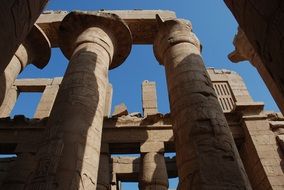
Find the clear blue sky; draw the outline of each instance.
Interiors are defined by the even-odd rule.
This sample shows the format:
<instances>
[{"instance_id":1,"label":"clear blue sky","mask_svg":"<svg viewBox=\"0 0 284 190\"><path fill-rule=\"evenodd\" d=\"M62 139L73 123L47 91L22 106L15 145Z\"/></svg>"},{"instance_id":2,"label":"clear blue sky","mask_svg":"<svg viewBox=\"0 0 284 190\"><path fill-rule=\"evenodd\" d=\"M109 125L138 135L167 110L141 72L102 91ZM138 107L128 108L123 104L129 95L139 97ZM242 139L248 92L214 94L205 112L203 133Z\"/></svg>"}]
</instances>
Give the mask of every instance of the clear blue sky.
<instances>
[{"instance_id":1,"label":"clear blue sky","mask_svg":"<svg viewBox=\"0 0 284 190\"><path fill-rule=\"evenodd\" d=\"M237 30L237 23L222 0L142 0L110 0L106 1L102 0L51 0L46 8L48 10L78 10L121 9L158 9L171 10L176 12L177 17L187 19L192 22L194 31L203 45L203 55L204 61L207 67L223 68L238 72L243 78L254 100L265 102L265 108L269 110L279 111L267 89L255 69L247 62L236 64L232 63L227 59L227 55L234 49L232 41ZM169 112L169 106L165 79L164 68L157 63L153 54L152 47L149 45L145 46L137 45L133 47L131 54L123 65L114 70L110 71L110 81L113 85L114 91L113 106L123 102L127 105L129 112L141 111L141 84L143 80L157 81L158 101L159 111L163 113ZM40 71L30 65L20 76L20 78L43 77L50 77L63 76L65 70L68 62L57 48L52 51L52 58L49 64L44 70ZM40 98L40 94L26 95L22 94L12 114L24 114L31 117L36 109L36 104ZM171 188L175 188L176 183L171 183ZM123 186L127 189L133 189L133 187L129 187Z\"/></svg>"}]
</instances>

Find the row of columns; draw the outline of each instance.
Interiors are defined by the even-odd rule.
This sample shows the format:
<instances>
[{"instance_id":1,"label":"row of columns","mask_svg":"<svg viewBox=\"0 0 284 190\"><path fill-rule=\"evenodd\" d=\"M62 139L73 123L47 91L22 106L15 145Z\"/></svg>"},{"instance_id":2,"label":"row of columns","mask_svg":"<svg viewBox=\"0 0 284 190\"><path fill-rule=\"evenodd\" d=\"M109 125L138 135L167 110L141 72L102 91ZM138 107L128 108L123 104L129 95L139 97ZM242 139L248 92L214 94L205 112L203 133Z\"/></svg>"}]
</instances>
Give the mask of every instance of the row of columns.
<instances>
[{"instance_id":1,"label":"row of columns","mask_svg":"<svg viewBox=\"0 0 284 190\"><path fill-rule=\"evenodd\" d=\"M99 184L97 180L102 181L109 179L100 180L102 176L98 177L99 163L107 163L106 153L101 155L101 136L103 123L105 99L108 77L108 70L116 67L123 63L130 52L132 44L132 38L129 28L117 15L106 13L100 13L92 14L80 12L71 12L63 20L59 29L59 42L62 52L70 61L57 95L48 122L45 136L37 154L37 166L31 177L27 189L107 189L104 182ZM229 128L200 55L200 43L192 31L192 26L188 21L179 19L164 21L157 16L158 30L154 44L154 52L158 61L165 66L171 111L174 122L174 134L176 149L179 180L179 189L251 189L232 136ZM140 188L145 189L168 189L168 184L163 157L160 152L143 152L142 159L143 165Z\"/></svg>"}]
</instances>

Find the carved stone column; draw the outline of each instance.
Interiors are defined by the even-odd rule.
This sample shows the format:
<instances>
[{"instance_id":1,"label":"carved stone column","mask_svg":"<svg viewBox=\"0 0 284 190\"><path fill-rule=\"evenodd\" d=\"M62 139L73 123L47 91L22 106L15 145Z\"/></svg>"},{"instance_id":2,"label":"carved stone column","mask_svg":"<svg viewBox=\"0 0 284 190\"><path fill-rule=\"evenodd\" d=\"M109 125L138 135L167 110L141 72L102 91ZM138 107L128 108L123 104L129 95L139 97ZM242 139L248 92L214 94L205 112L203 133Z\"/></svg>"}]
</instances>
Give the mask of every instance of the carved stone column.
<instances>
[{"instance_id":1,"label":"carved stone column","mask_svg":"<svg viewBox=\"0 0 284 190\"><path fill-rule=\"evenodd\" d=\"M1 54L0 61L0 73L3 73L20 44L24 41L31 30L36 20L39 16L48 0L24 0L26 1L18 0L2 0L0 3L0 8L1 16L0 21L1 25L0 36L0 50Z\"/></svg>"},{"instance_id":2,"label":"carved stone column","mask_svg":"<svg viewBox=\"0 0 284 190\"><path fill-rule=\"evenodd\" d=\"M56 97L58 92L60 83L61 83L62 79L61 77L57 77L55 78L54 78L51 85L47 85L44 90L41 97L40 101L38 104L36 111L34 115L34 118L43 119L41 118L49 117L51 111Z\"/></svg>"},{"instance_id":3,"label":"carved stone column","mask_svg":"<svg viewBox=\"0 0 284 190\"><path fill-rule=\"evenodd\" d=\"M0 118L2 118L9 117L11 112L13 109L15 105L19 94L18 90L16 86L12 86L8 91L5 96L4 100L1 106L0 107Z\"/></svg>"},{"instance_id":4,"label":"carved stone column","mask_svg":"<svg viewBox=\"0 0 284 190\"><path fill-rule=\"evenodd\" d=\"M125 60L131 50L132 40L129 28L117 15L105 13L90 14L82 12L70 12L63 20L60 27L59 40L60 38L60 47L66 57L70 58L70 62L60 87L47 124L47 138L41 146L38 153L39 161L38 168L33 179L30 189L58 189L62 190L71 189L96 189L99 164L102 126L103 120L105 101L105 97L108 79L108 69L118 66Z\"/></svg>"},{"instance_id":5,"label":"carved stone column","mask_svg":"<svg viewBox=\"0 0 284 190\"><path fill-rule=\"evenodd\" d=\"M31 31L23 43L19 47L15 54L3 73L0 76L0 105L4 105L3 101L5 101L5 96L8 92L17 77L20 73L28 64L32 63L38 68L42 69L47 65L50 58L51 52L50 43L48 39L41 29L35 24ZM5 109L1 106L0 109Z\"/></svg>"},{"instance_id":6,"label":"carved stone column","mask_svg":"<svg viewBox=\"0 0 284 190\"><path fill-rule=\"evenodd\" d=\"M189 21L179 19L163 21L157 16L159 30L154 43L154 52L158 61L165 66L169 95L171 114L173 121L178 173L180 183L178 188L182 190L193 189L251 189L237 150L230 130L218 101L211 82L209 78L200 54L200 44L197 38L192 31L192 27Z\"/></svg>"},{"instance_id":7,"label":"carved stone column","mask_svg":"<svg viewBox=\"0 0 284 190\"><path fill-rule=\"evenodd\" d=\"M97 190L110 190L111 184L111 174L110 157L108 144L102 144L101 149L99 164L98 179L98 181Z\"/></svg>"},{"instance_id":8,"label":"carved stone column","mask_svg":"<svg viewBox=\"0 0 284 190\"><path fill-rule=\"evenodd\" d=\"M144 190L167 190L168 188L168 179L167 170L165 162L164 156L162 153L154 152L149 152L142 155L141 160L140 170L141 174L141 178L139 182L139 189Z\"/></svg>"}]
</instances>

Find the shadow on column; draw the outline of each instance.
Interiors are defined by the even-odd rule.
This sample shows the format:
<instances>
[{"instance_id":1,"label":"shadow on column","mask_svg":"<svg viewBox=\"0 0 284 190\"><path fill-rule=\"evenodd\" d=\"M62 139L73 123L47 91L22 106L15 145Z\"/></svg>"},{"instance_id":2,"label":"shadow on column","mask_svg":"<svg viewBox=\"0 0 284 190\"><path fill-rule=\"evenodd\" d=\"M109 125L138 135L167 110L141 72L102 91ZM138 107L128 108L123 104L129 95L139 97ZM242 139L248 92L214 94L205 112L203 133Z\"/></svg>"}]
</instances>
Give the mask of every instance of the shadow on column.
<instances>
[{"instance_id":1,"label":"shadow on column","mask_svg":"<svg viewBox=\"0 0 284 190\"><path fill-rule=\"evenodd\" d=\"M7 88L6 85L6 78L4 72L0 75L0 108L3 102L5 97L6 89Z\"/></svg>"},{"instance_id":2,"label":"shadow on column","mask_svg":"<svg viewBox=\"0 0 284 190\"><path fill-rule=\"evenodd\" d=\"M98 89L98 82L95 75L97 68L97 54L83 49L75 53L72 63L68 67L64 77L49 118L45 138L37 155L39 160L36 170L32 178L30 189L39 189L45 187L48 189L79 189L81 188L88 189L96 183L96 179L93 178L95 171L90 171L99 159L96 155L89 154L99 151L95 145L101 142L100 135L101 132L93 127L102 123L99 119L95 120L95 116L99 115L98 118L103 118L103 112L97 109L104 105L98 105L100 97ZM79 57L84 54L84 59ZM89 138L95 135L98 135L94 138Z\"/></svg>"},{"instance_id":3,"label":"shadow on column","mask_svg":"<svg viewBox=\"0 0 284 190\"><path fill-rule=\"evenodd\" d=\"M176 64L172 63L165 63L168 80L168 85L170 93L171 110L174 120L174 132L177 154L177 164L179 172L179 176L183 176L184 185L179 184L181 189L201 189L210 187L234 189L247 187L247 177L245 172L230 130L222 110L218 102L217 97L200 55L192 53L189 55L184 56L182 60ZM170 71L176 71L174 74Z\"/></svg>"}]
</instances>

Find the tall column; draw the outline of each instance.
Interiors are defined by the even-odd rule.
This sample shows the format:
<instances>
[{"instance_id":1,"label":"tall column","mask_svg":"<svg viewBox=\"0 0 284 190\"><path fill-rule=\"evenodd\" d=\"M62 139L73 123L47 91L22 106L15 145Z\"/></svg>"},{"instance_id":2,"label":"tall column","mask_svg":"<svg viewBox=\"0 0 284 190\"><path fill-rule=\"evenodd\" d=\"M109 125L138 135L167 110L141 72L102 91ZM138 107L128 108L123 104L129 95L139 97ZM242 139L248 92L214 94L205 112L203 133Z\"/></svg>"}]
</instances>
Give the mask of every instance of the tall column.
<instances>
[{"instance_id":1,"label":"tall column","mask_svg":"<svg viewBox=\"0 0 284 190\"><path fill-rule=\"evenodd\" d=\"M69 65L64 76L48 121L46 138L40 146L38 153L39 163L29 189L82 189L86 190L91 189L96 189L99 163L102 127L104 111L106 89L108 80L108 69L118 66L124 61L130 52L132 43L131 35L128 27L119 17L113 14L103 13L90 14L81 12L70 12L63 20L61 24L59 33L60 47L66 57L70 59Z\"/></svg>"},{"instance_id":2,"label":"tall column","mask_svg":"<svg viewBox=\"0 0 284 190\"><path fill-rule=\"evenodd\" d=\"M200 44L197 38L192 31L192 27L189 21L179 19L162 21L159 16L157 18L159 31L154 42L154 52L158 61L165 66L169 95L171 114L173 121L178 173L180 183L178 188L182 190L189 189L251 189L237 150L230 130L218 101L200 54Z\"/></svg>"},{"instance_id":3,"label":"tall column","mask_svg":"<svg viewBox=\"0 0 284 190\"><path fill-rule=\"evenodd\" d=\"M0 118L9 117L11 112L13 109L15 105L19 94L18 90L16 86L12 86L7 92L5 96L4 100L1 106L0 107Z\"/></svg>"},{"instance_id":4,"label":"tall column","mask_svg":"<svg viewBox=\"0 0 284 190\"><path fill-rule=\"evenodd\" d=\"M48 39L42 30L35 24L31 31L23 43L19 47L12 59L4 71L0 76L0 106L5 98L5 96L14 82L17 77L24 68L30 63L34 64L38 68L42 69L46 66L50 58L51 52L50 43ZM0 111L1 109L3 107L0 107Z\"/></svg>"},{"instance_id":5,"label":"tall column","mask_svg":"<svg viewBox=\"0 0 284 190\"><path fill-rule=\"evenodd\" d=\"M36 111L34 115L34 118L43 119L41 118L49 117L51 111L56 97L58 92L60 83L61 83L62 79L61 77L57 77L59 78L54 78L51 85L47 85L44 90L41 97L40 101L38 104Z\"/></svg>"},{"instance_id":6,"label":"tall column","mask_svg":"<svg viewBox=\"0 0 284 190\"><path fill-rule=\"evenodd\" d=\"M48 0L2 0L0 3L0 10L1 14L0 21L1 25L0 36L0 50L1 54L0 61L0 73L2 74L19 46L25 39L31 30L36 20L39 16Z\"/></svg>"},{"instance_id":7,"label":"tall column","mask_svg":"<svg viewBox=\"0 0 284 190\"><path fill-rule=\"evenodd\" d=\"M154 152L150 152L143 154L141 158L141 167L140 171L142 176L139 182L139 189L144 190L167 190L168 188L168 178L166 166L164 156L162 153Z\"/></svg>"},{"instance_id":8,"label":"tall column","mask_svg":"<svg viewBox=\"0 0 284 190\"><path fill-rule=\"evenodd\" d=\"M111 180L110 157L108 144L102 144L101 146L101 150L99 163L98 180L97 190L110 190L111 186Z\"/></svg>"},{"instance_id":9,"label":"tall column","mask_svg":"<svg viewBox=\"0 0 284 190\"><path fill-rule=\"evenodd\" d=\"M139 189L144 190L167 190L169 185L166 165L163 153L164 151L164 143L156 142L146 142L141 145L140 149L141 153L140 170Z\"/></svg>"}]
</instances>

